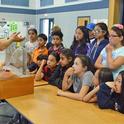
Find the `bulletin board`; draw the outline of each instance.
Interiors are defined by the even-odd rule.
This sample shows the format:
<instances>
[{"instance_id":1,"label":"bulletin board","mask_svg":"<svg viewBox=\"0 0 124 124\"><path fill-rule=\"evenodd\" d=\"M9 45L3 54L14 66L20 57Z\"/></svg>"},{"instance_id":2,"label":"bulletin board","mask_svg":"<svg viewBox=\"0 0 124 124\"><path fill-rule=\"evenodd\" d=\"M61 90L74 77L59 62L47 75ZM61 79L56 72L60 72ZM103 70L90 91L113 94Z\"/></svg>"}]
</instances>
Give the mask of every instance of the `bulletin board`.
<instances>
[{"instance_id":1,"label":"bulletin board","mask_svg":"<svg viewBox=\"0 0 124 124\"><path fill-rule=\"evenodd\" d=\"M86 26L90 21L90 16L79 16L77 19L77 26Z\"/></svg>"}]
</instances>

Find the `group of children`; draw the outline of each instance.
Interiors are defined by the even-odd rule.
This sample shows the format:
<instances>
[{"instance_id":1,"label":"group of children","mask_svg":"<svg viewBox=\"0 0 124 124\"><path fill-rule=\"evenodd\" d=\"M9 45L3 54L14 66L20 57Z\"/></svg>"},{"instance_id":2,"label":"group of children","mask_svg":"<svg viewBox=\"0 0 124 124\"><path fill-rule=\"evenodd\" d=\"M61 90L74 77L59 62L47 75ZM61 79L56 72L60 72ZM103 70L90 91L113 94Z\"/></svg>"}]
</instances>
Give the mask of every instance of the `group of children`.
<instances>
[{"instance_id":1,"label":"group of children","mask_svg":"<svg viewBox=\"0 0 124 124\"><path fill-rule=\"evenodd\" d=\"M37 33L34 29L30 29L28 33L29 33L30 39L33 37L32 44L36 44L38 46L35 48L31 47L28 53L31 59L28 64L28 68L31 73L35 74L35 80L38 81L42 79L48 81L52 85L57 86L59 89L57 93L58 96L62 96L81 101L86 102L96 102L100 108L104 108L108 109L110 108L118 111L124 113L124 82L124 45L124 27L120 24L114 25L111 30L109 34L108 29L105 23L99 23L95 24L91 23L86 26L81 26L77 27L75 33L73 42L70 49L65 48L62 42L63 38L63 34L62 34L61 30L53 31L51 34L52 40L52 44L48 45L46 45L47 38L45 34L39 34L36 41L36 37ZM33 36L30 36L31 33ZM30 45L26 45L27 47ZM38 43L33 42L38 42Z\"/></svg>"}]
</instances>

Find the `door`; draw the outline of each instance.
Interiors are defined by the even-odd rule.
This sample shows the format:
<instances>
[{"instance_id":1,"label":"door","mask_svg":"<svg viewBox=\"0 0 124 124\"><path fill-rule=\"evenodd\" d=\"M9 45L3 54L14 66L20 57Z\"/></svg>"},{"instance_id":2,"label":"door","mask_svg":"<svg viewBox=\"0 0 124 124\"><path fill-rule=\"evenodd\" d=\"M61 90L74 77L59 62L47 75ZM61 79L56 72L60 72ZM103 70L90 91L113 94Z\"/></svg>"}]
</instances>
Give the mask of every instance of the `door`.
<instances>
[{"instance_id":1,"label":"door","mask_svg":"<svg viewBox=\"0 0 124 124\"><path fill-rule=\"evenodd\" d=\"M51 34L50 36L51 32L52 27L53 29L54 23L54 18L43 18L45 19L40 19L40 33L42 33L46 34L48 38L48 42L51 42Z\"/></svg>"}]
</instances>

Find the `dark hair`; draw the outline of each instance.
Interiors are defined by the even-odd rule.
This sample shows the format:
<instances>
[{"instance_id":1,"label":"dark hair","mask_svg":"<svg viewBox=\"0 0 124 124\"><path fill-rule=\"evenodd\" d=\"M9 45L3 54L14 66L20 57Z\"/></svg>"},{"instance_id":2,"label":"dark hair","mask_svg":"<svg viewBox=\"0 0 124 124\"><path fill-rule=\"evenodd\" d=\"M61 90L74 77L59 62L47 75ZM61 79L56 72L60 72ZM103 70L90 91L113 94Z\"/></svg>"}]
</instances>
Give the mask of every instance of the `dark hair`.
<instances>
[{"instance_id":1,"label":"dark hair","mask_svg":"<svg viewBox=\"0 0 124 124\"><path fill-rule=\"evenodd\" d=\"M56 35L57 37L58 35L60 39L63 40L63 33L60 31L53 31L51 35L52 37Z\"/></svg>"},{"instance_id":2,"label":"dark hair","mask_svg":"<svg viewBox=\"0 0 124 124\"><path fill-rule=\"evenodd\" d=\"M28 35L30 31L34 32L37 36L37 30L35 28L32 28L28 29Z\"/></svg>"},{"instance_id":3,"label":"dark hair","mask_svg":"<svg viewBox=\"0 0 124 124\"><path fill-rule=\"evenodd\" d=\"M113 81L113 75L111 69L107 68L101 68L99 72L98 79L100 83L104 83L108 81Z\"/></svg>"},{"instance_id":4,"label":"dark hair","mask_svg":"<svg viewBox=\"0 0 124 124\"><path fill-rule=\"evenodd\" d=\"M64 48L61 52L62 56L63 54L68 60L71 56L72 60L69 65L72 65L73 63L74 58L73 53L71 49Z\"/></svg>"},{"instance_id":5,"label":"dark hair","mask_svg":"<svg viewBox=\"0 0 124 124\"><path fill-rule=\"evenodd\" d=\"M109 35L108 28L106 24L102 22L98 23L97 23L95 27L97 26L101 28L103 32L104 30L105 33L104 38L107 39L108 39Z\"/></svg>"},{"instance_id":6,"label":"dark hair","mask_svg":"<svg viewBox=\"0 0 124 124\"><path fill-rule=\"evenodd\" d=\"M42 33L37 36L41 38L45 41L47 41L47 36L44 34Z\"/></svg>"},{"instance_id":7,"label":"dark hair","mask_svg":"<svg viewBox=\"0 0 124 124\"><path fill-rule=\"evenodd\" d=\"M114 26L110 29L113 30L115 33L116 31L116 33L119 37L123 36L123 39L121 43L124 47L124 29L119 29L118 27Z\"/></svg>"},{"instance_id":8,"label":"dark hair","mask_svg":"<svg viewBox=\"0 0 124 124\"><path fill-rule=\"evenodd\" d=\"M87 71L93 71L93 66L89 57L84 55L77 55L76 58L79 58L81 60L82 64L83 67L87 66Z\"/></svg>"},{"instance_id":9,"label":"dark hair","mask_svg":"<svg viewBox=\"0 0 124 124\"><path fill-rule=\"evenodd\" d=\"M88 30L85 26L78 26L76 29L76 30L79 29L81 30L84 36L83 37L79 42L77 42L75 37L74 35L74 39L70 48L73 50L76 46L80 44L79 49L80 51L84 51L85 54L85 47L88 45L86 44L90 42Z\"/></svg>"},{"instance_id":10,"label":"dark hair","mask_svg":"<svg viewBox=\"0 0 124 124\"><path fill-rule=\"evenodd\" d=\"M88 65L88 69L86 69L92 71L93 74L95 72L95 68L94 65L91 60L90 57L86 56L85 56L87 60Z\"/></svg>"},{"instance_id":11,"label":"dark hair","mask_svg":"<svg viewBox=\"0 0 124 124\"><path fill-rule=\"evenodd\" d=\"M119 101L120 105L120 110L119 111L123 113L124 113L124 71L122 71L118 74L121 75L122 79L121 90Z\"/></svg>"},{"instance_id":12,"label":"dark hair","mask_svg":"<svg viewBox=\"0 0 124 124\"><path fill-rule=\"evenodd\" d=\"M37 58L37 60L41 60L40 61L44 59L47 60L49 58L47 57L49 56L45 55L40 54Z\"/></svg>"},{"instance_id":13,"label":"dark hair","mask_svg":"<svg viewBox=\"0 0 124 124\"><path fill-rule=\"evenodd\" d=\"M54 52L52 52L48 55L53 55L56 59L57 62L59 62L60 58L59 54L57 54L57 53L53 51Z\"/></svg>"}]
</instances>

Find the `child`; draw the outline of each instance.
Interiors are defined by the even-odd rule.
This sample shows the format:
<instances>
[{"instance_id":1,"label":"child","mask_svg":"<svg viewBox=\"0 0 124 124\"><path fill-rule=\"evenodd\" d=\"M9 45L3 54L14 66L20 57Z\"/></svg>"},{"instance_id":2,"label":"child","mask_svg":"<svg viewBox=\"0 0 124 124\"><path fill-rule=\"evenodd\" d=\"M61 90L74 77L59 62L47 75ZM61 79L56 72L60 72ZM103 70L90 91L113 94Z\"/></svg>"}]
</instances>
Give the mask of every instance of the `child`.
<instances>
[{"instance_id":1,"label":"child","mask_svg":"<svg viewBox=\"0 0 124 124\"><path fill-rule=\"evenodd\" d=\"M60 58L58 54L54 52L53 52L48 56L47 65L46 64L46 60L43 60L41 63L40 67L35 76L35 80L38 81L42 79L46 81L48 81L52 74L53 72L54 74L54 71L57 66L58 62Z\"/></svg>"},{"instance_id":2,"label":"child","mask_svg":"<svg viewBox=\"0 0 124 124\"><path fill-rule=\"evenodd\" d=\"M73 42L70 48L72 49L74 57L76 55L83 54L81 55L86 55L87 54L89 49L88 44L90 42L89 37L88 31L85 26L78 26L80 27L76 27L78 28L76 29Z\"/></svg>"},{"instance_id":3,"label":"child","mask_svg":"<svg viewBox=\"0 0 124 124\"><path fill-rule=\"evenodd\" d=\"M52 44L53 44L49 49L49 54L53 51L54 51L60 55L61 52L64 48L62 44L63 37L63 33L60 31L56 32L52 32L51 36L52 34Z\"/></svg>"},{"instance_id":4,"label":"child","mask_svg":"<svg viewBox=\"0 0 124 124\"><path fill-rule=\"evenodd\" d=\"M58 93L58 95L67 97L73 99L82 101L84 96L88 93L89 90L92 85L92 80L93 74L90 70L89 65L89 59L86 58L88 57L81 55L79 55L75 58L73 67L68 69L65 74L67 80L63 81L63 83L67 83L62 85L66 85L66 87L62 86L67 90L69 90L71 87L71 91L72 91L72 87L73 88L73 92L68 92L66 91L59 90Z\"/></svg>"},{"instance_id":5,"label":"child","mask_svg":"<svg viewBox=\"0 0 124 124\"><path fill-rule=\"evenodd\" d=\"M55 25L51 30L51 31L50 35L54 32L61 32L61 28L57 25ZM52 37L50 36L48 42L46 45L47 49L48 49L53 45L51 41L52 41Z\"/></svg>"},{"instance_id":6,"label":"child","mask_svg":"<svg viewBox=\"0 0 124 124\"><path fill-rule=\"evenodd\" d=\"M34 28L30 28L28 31L29 41L25 43L25 47L28 53L31 55L34 50L34 49L38 47L37 36L37 30Z\"/></svg>"},{"instance_id":7,"label":"child","mask_svg":"<svg viewBox=\"0 0 124 124\"><path fill-rule=\"evenodd\" d=\"M94 31L95 25L94 23L90 23L85 27L88 29L90 42L91 44L95 39L95 35Z\"/></svg>"},{"instance_id":8,"label":"child","mask_svg":"<svg viewBox=\"0 0 124 124\"><path fill-rule=\"evenodd\" d=\"M32 67L36 66L37 68L38 63L37 58L40 54L48 56L46 55L48 55L48 51L45 45L47 40L47 36L44 34L39 34L38 36L38 40L37 38L39 45L38 43L38 48L35 49L32 54L32 61L30 65L28 65L28 68L30 72L34 71L36 69L35 67L32 71Z\"/></svg>"},{"instance_id":9,"label":"child","mask_svg":"<svg viewBox=\"0 0 124 124\"><path fill-rule=\"evenodd\" d=\"M61 89L62 87L62 81L65 73L68 68L72 66L73 62L73 55L71 50L69 49L63 49L60 55L60 63L57 67L49 80L49 83L55 86L56 86Z\"/></svg>"},{"instance_id":10,"label":"child","mask_svg":"<svg viewBox=\"0 0 124 124\"><path fill-rule=\"evenodd\" d=\"M109 33L108 32L108 28L106 24L104 23L97 23L94 29L95 35L95 39L90 45L90 49L88 55L90 58L93 64L95 64L96 61L99 55L102 50L109 42L108 37Z\"/></svg>"},{"instance_id":11,"label":"child","mask_svg":"<svg viewBox=\"0 0 124 124\"><path fill-rule=\"evenodd\" d=\"M113 109L122 113L124 113L124 71L121 71L114 82L109 82L103 83L100 85L100 89L97 95L98 102L98 106L103 109Z\"/></svg>"},{"instance_id":12,"label":"child","mask_svg":"<svg viewBox=\"0 0 124 124\"><path fill-rule=\"evenodd\" d=\"M109 40L109 44L103 49L98 58L95 64L95 67L98 68L108 67L108 68L112 69L114 78L115 79L120 71L124 70L124 29L123 25L119 24L115 24L111 29L110 31Z\"/></svg>"},{"instance_id":13,"label":"child","mask_svg":"<svg viewBox=\"0 0 124 124\"><path fill-rule=\"evenodd\" d=\"M96 71L94 77L93 75L93 80L92 80L94 87L94 89L89 92L83 99L84 102L96 102L97 100L97 99L96 95L99 89L99 85L104 82L111 81L113 81L113 76L112 71L108 68L104 68L100 69Z\"/></svg>"}]
</instances>

